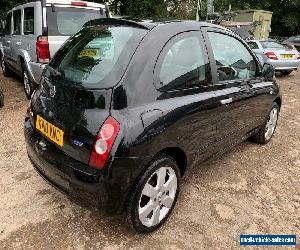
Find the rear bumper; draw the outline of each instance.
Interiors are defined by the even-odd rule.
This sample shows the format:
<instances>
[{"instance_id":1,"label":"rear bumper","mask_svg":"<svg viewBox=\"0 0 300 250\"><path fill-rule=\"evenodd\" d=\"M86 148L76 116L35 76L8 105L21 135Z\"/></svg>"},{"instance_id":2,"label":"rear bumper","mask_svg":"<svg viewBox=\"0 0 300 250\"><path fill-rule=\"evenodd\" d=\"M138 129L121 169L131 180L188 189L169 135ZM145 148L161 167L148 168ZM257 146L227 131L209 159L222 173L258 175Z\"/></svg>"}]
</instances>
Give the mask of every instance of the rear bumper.
<instances>
[{"instance_id":1,"label":"rear bumper","mask_svg":"<svg viewBox=\"0 0 300 250\"><path fill-rule=\"evenodd\" d=\"M30 120L26 117L24 127L24 132L28 156L37 172L48 182L56 188L66 193L73 199L83 201L89 205L99 207L106 213L115 213L120 212L127 198L136 177L135 174L142 165L143 159L135 158L114 158L106 169L112 171L103 171L94 169L85 164L77 161L65 154L53 144L45 139L37 132L32 128ZM41 148L39 145L40 140L46 144L46 147Z\"/></svg>"},{"instance_id":2,"label":"rear bumper","mask_svg":"<svg viewBox=\"0 0 300 250\"><path fill-rule=\"evenodd\" d=\"M279 70L277 71L284 70L297 70L297 69L300 65L300 60L270 60L267 62L274 66L275 70Z\"/></svg>"}]
</instances>

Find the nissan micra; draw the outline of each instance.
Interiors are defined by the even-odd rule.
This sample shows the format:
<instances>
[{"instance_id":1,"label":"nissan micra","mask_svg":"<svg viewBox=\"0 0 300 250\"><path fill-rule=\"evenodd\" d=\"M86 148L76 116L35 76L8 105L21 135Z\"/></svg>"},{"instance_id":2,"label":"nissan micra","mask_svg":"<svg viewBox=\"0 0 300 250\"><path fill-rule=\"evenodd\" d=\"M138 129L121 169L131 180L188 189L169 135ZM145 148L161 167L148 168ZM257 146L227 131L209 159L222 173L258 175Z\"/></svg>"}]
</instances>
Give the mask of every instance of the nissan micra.
<instances>
[{"instance_id":1,"label":"nissan micra","mask_svg":"<svg viewBox=\"0 0 300 250\"><path fill-rule=\"evenodd\" d=\"M92 203L108 213L122 212L130 225L139 232L151 232L158 228L166 221L175 205L179 193L180 181L193 162L200 163L225 152L248 138L261 144L267 144L274 134L282 101L274 76L274 68L267 64L262 66L246 43L234 33L224 28L211 24L193 21L147 22L116 19L101 19L88 22L78 33L68 39L44 70L40 87L34 93L26 114L24 130L29 158L37 172L52 185L74 197Z\"/></svg>"}]
</instances>

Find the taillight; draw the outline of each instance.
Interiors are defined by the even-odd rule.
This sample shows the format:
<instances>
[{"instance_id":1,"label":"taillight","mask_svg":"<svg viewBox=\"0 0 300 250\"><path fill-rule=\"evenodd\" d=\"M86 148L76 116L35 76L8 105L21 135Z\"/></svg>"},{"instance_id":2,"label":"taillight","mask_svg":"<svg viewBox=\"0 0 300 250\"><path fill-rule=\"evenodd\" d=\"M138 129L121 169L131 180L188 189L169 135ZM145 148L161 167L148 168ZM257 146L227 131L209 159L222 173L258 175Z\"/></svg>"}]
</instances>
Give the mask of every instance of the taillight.
<instances>
[{"instance_id":1,"label":"taillight","mask_svg":"<svg viewBox=\"0 0 300 250\"><path fill-rule=\"evenodd\" d=\"M264 54L270 59L274 60L278 60L278 59L274 52L265 52Z\"/></svg>"},{"instance_id":2,"label":"taillight","mask_svg":"<svg viewBox=\"0 0 300 250\"><path fill-rule=\"evenodd\" d=\"M71 2L71 5L74 6L87 7L87 3L83 2Z\"/></svg>"},{"instance_id":3,"label":"taillight","mask_svg":"<svg viewBox=\"0 0 300 250\"><path fill-rule=\"evenodd\" d=\"M49 63L50 59L50 55L49 46L48 37L46 36L40 36L37 38L36 47L37 61L41 63Z\"/></svg>"},{"instance_id":4,"label":"taillight","mask_svg":"<svg viewBox=\"0 0 300 250\"><path fill-rule=\"evenodd\" d=\"M91 153L89 163L90 166L95 168L102 169L104 168L107 161L114 142L117 135L119 131L119 123L112 117L108 117L102 126L98 134Z\"/></svg>"}]
</instances>

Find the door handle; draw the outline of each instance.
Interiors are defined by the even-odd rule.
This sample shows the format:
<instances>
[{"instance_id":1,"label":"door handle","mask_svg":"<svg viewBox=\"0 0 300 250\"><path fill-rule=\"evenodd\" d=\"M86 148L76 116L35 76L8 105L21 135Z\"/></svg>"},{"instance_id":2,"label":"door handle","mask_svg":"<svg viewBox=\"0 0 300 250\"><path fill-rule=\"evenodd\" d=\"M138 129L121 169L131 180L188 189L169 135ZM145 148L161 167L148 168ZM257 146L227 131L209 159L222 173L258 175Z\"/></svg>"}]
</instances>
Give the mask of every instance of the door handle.
<instances>
[{"instance_id":1,"label":"door handle","mask_svg":"<svg viewBox=\"0 0 300 250\"><path fill-rule=\"evenodd\" d=\"M220 101L222 103L220 104L224 104L223 105L232 103L233 99L234 98L227 98L229 99L224 99Z\"/></svg>"}]
</instances>

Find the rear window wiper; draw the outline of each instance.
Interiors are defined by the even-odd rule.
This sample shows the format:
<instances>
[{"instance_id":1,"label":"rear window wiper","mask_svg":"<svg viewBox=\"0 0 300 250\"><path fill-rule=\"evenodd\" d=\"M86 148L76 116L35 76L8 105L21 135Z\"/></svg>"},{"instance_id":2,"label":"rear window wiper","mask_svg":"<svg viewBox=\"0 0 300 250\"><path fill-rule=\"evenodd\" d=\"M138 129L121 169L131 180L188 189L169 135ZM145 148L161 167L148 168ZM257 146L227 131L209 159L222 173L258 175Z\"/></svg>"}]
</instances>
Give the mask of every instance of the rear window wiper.
<instances>
[{"instance_id":1,"label":"rear window wiper","mask_svg":"<svg viewBox=\"0 0 300 250\"><path fill-rule=\"evenodd\" d=\"M57 70L53 68L47 64L45 67L50 73L52 76L57 77L61 77L62 73Z\"/></svg>"}]
</instances>

